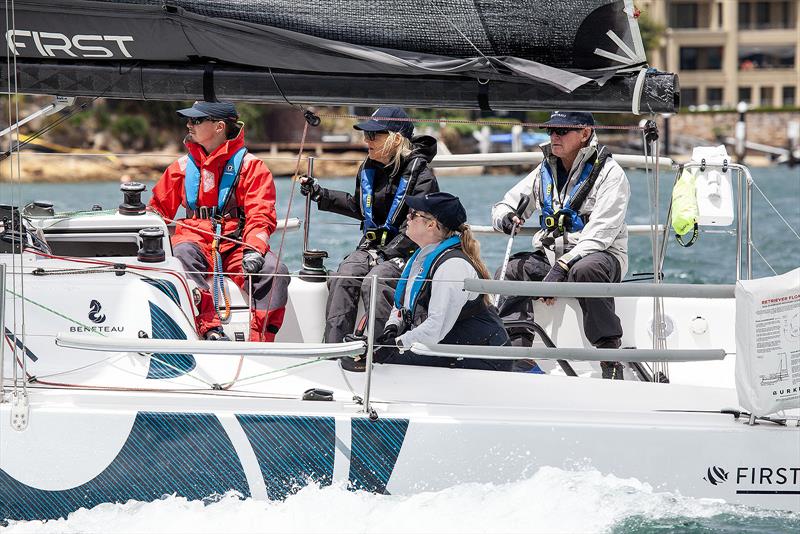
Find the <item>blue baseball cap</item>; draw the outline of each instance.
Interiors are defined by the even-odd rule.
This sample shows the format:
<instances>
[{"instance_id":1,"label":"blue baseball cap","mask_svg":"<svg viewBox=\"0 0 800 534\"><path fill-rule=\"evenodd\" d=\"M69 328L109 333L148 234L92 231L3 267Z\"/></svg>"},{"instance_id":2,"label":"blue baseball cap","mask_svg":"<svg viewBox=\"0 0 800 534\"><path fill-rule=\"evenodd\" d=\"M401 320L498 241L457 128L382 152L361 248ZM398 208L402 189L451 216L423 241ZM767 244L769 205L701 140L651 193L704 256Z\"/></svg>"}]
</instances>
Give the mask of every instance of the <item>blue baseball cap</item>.
<instances>
[{"instance_id":1,"label":"blue baseball cap","mask_svg":"<svg viewBox=\"0 0 800 534\"><path fill-rule=\"evenodd\" d=\"M394 118L405 119L410 119L402 107L379 107L372 115L372 119L361 122L353 126L355 130L377 132L387 132L385 131L397 132L409 139L413 136L414 128L413 122L406 120L390 120Z\"/></svg>"},{"instance_id":2,"label":"blue baseball cap","mask_svg":"<svg viewBox=\"0 0 800 534\"><path fill-rule=\"evenodd\" d=\"M239 116L233 103L231 102L215 102L197 101L189 108L178 110L177 113L183 117L194 118L208 117L218 119L226 119L237 120Z\"/></svg>"},{"instance_id":3,"label":"blue baseball cap","mask_svg":"<svg viewBox=\"0 0 800 534\"><path fill-rule=\"evenodd\" d=\"M410 197L406 198L406 204L413 209L429 213L435 217L442 225L451 230L457 230L460 226L466 222L467 218L466 212L458 197L446 192L436 192L423 195Z\"/></svg>"},{"instance_id":4,"label":"blue baseball cap","mask_svg":"<svg viewBox=\"0 0 800 534\"><path fill-rule=\"evenodd\" d=\"M570 112L554 111L547 122L542 126L546 127L567 126L573 126L582 125L585 127L589 127L594 126L595 122L592 114L587 112Z\"/></svg>"}]
</instances>

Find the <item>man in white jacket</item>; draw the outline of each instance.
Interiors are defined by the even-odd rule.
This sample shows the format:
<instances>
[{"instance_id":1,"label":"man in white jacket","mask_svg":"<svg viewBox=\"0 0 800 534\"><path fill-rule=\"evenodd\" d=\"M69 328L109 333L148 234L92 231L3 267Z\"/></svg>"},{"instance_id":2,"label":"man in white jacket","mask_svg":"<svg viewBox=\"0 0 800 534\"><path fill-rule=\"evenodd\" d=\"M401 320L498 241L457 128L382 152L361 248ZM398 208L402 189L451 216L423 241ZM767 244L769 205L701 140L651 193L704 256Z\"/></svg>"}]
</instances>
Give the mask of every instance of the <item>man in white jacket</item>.
<instances>
[{"instance_id":1,"label":"man in white jacket","mask_svg":"<svg viewBox=\"0 0 800 534\"><path fill-rule=\"evenodd\" d=\"M620 282L627 269L627 228L624 221L630 194L629 185L625 172L610 156L606 148L599 144L594 131L594 119L590 113L555 111L545 125L551 141L541 145L545 158L541 164L506 193L502 201L494 205L492 215L494 227L510 235L515 223L520 225L536 211L540 213L539 221L541 229L533 238L533 251L516 254L510 259L506 274L508 280L541 280L549 282ZM613 298L579 298L585 335L594 346L600 348L620 348L622 332L620 321L615 312ZM500 315L504 320L533 322L533 303L530 297L509 297L500 301ZM622 379L622 367L619 362L601 362L604 378ZM512 330L512 344L529 346L533 339L528 329ZM532 198L520 219L514 213L523 194ZM556 262L552 267L544 251L545 247L554 252ZM555 299L545 297L544 302L551 306Z\"/></svg>"}]
</instances>

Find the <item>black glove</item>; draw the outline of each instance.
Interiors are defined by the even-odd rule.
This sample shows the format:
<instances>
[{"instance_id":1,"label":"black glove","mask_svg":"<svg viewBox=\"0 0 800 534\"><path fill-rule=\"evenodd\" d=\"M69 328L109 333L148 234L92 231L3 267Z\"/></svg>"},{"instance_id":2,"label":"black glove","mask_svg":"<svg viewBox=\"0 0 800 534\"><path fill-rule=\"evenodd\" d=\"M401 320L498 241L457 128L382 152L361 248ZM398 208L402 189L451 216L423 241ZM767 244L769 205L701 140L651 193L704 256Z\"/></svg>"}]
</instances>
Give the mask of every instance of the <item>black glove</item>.
<instances>
[{"instance_id":1,"label":"black glove","mask_svg":"<svg viewBox=\"0 0 800 534\"><path fill-rule=\"evenodd\" d=\"M554 266L550 270L547 274L542 281L545 282L563 282L567 279L568 271L562 267L560 263L556 262ZM540 297L541 300L547 301L552 299L555 297ZM547 304L552 304L548 302Z\"/></svg>"},{"instance_id":2,"label":"black glove","mask_svg":"<svg viewBox=\"0 0 800 534\"><path fill-rule=\"evenodd\" d=\"M396 346L396 339L399 333L399 327L395 324L388 324L385 328L382 334L376 339L376 343L380 345L387 345Z\"/></svg>"},{"instance_id":3,"label":"black glove","mask_svg":"<svg viewBox=\"0 0 800 534\"><path fill-rule=\"evenodd\" d=\"M303 196L309 196L311 200L317 202L320 200L322 193L322 188L315 178L306 176L305 175L300 177L300 191Z\"/></svg>"},{"instance_id":4,"label":"black glove","mask_svg":"<svg viewBox=\"0 0 800 534\"><path fill-rule=\"evenodd\" d=\"M565 281L568 275L568 271L562 267L560 263L556 262L542 281L545 282L561 282Z\"/></svg>"},{"instance_id":5,"label":"black glove","mask_svg":"<svg viewBox=\"0 0 800 534\"><path fill-rule=\"evenodd\" d=\"M504 216L501 222L501 228L504 233L508 235L511 235L514 229L514 225L513 218L517 215L513 212L510 212Z\"/></svg>"},{"instance_id":6,"label":"black glove","mask_svg":"<svg viewBox=\"0 0 800 534\"><path fill-rule=\"evenodd\" d=\"M247 273L257 273L261 271L265 261L264 256L258 252L253 250L249 250L243 255L242 263L243 271Z\"/></svg>"}]
</instances>

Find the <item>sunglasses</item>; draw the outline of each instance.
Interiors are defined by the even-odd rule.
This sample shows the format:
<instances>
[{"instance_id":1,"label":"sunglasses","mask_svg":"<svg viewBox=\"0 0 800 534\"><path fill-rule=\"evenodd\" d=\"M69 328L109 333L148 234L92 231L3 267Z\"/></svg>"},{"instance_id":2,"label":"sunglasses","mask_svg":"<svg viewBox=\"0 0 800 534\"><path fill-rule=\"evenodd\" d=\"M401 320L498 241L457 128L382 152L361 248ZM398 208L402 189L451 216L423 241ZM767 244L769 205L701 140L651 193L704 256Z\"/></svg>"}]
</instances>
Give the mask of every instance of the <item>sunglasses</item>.
<instances>
[{"instance_id":1,"label":"sunglasses","mask_svg":"<svg viewBox=\"0 0 800 534\"><path fill-rule=\"evenodd\" d=\"M410 209L409 212L409 220L412 220L418 217L428 220L435 221L435 219L431 217L424 215L423 214L423 213L419 211L414 209Z\"/></svg>"},{"instance_id":2,"label":"sunglasses","mask_svg":"<svg viewBox=\"0 0 800 534\"><path fill-rule=\"evenodd\" d=\"M549 137L555 134L559 136L564 136L573 131L578 131L578 129L570 128L547 128L546 131Z\"/></svg>"},{"instance_id":3,"label":"sunglasses","mask_svg":"<svg viewBox=\"0 0 800 534\"><path fill-rule=\"evenodd\" d=\"M219 121L223 121L223 119L219 119L210 117L192 117L188 119L191 124L196 126L206 121L210 121L214 122Z\"/></svg>"},{"instance_id":4,"label":"sunglasses","mask_svg":"<svg viewBox=\"0 0 800 534\"><path fill-rule=\"evenodd\" d=\"M363 131L363 134L365 139L370 141L374 141L377 137L378 135L382 134L386 134L389 132L387 131Z\"/></svg>"}]
</instances>

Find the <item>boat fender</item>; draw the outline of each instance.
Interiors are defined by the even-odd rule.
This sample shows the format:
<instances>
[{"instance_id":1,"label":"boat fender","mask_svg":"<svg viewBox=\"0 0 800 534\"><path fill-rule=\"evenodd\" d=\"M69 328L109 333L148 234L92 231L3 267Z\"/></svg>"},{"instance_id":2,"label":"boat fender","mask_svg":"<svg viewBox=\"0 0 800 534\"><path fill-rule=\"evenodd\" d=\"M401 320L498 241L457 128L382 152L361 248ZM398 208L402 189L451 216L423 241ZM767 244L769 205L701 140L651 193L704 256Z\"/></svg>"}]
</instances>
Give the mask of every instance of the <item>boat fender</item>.
<instances>
[{"instance_id":1,"label":"boat fender","mask_svg":"<svg viewBox=\"0 0 800 534\"><path fill-rule=\"evenodd\" d=\"M672 208L671 223L674 230L676 239L681 246L688 247L694 244L698 236L698 218L699 214L698 210L696 194L696 179L695 174L688 170L681 168L679 176L673 188L672 195ZM682 236L687 234L692 231L692 237L688 242L684 242Z\"/></svg>"},{"instance_id":2,"label":"boat fender","mask_svg":"<svg viewBox=\"0 0 800 534\"><path fill-rule=\"evenodd\" d=\"M303 393L302 400L307 401L333 401L333 391L317 388L310 388Z\"/></svg>"}]
</instances>

